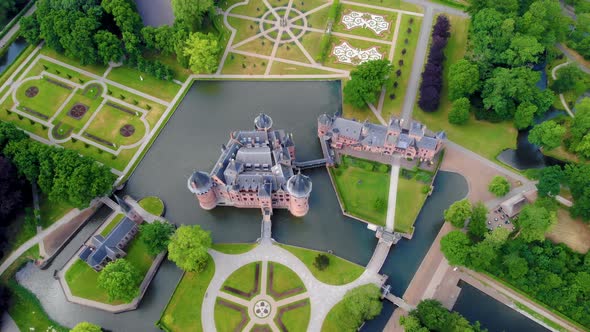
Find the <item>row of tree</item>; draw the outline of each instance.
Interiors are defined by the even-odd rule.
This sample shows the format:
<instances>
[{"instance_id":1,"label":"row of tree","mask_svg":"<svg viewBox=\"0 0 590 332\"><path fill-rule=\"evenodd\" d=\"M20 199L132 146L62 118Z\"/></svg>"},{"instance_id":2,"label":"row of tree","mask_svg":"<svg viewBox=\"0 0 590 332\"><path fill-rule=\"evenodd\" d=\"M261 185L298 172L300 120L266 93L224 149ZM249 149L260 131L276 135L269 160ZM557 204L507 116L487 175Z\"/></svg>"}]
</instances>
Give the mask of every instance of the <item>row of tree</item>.
<instances>
[{"instance_id":1,"label":"row of tree","mask_svg":"<svg viewBox=\"0 0 590 332\"><path fill-rule=\"evenodd\" d=\"M479 322L472 324L457 312L451 312L444 308L439 301L431 299L423 300L417 305L416 309L411 311L408 316L400 316L400 323L404 328L405 332L452 331L472 332L487 331L481 328Z\"/></svg>"},{"instance_id":2,"label":"row of tree","mask_svg":"<svg viewBox=\"0 0 590 332\"><path fill-rule=\"evenodd\" d=\"M568 19L563 16L558 0L517 1L511 0L499 2L483 0L474 0L469 9L473 19L469 33L470 49L464 60L459 61L450 67L448 78L449 82L449 95L452 100L467 98L476 111L476 116L480 119L499 121L513 119L517 128L526 128L532 124L534 116L543 114L552 104L555 95L549 90L541 90L536 84L540 78L540 73L533 70L532 65L540 62L543 55L551 53L547 51L557 42L564 40L568 27Z\"/></svg>"},{"instance_id":3,"label":"row of tree","mask_svg":"<svg viewBox=\"0 0 590 332\"><path fill-rule=\"evenodd\" d=\"M450 33L450 23L447 16L443 15L439 15L433 28L430 49L426 65L422 75L422 79L419 91L419 97L418 104L421 109L427 112L435 112L439 107L443 82L443 66L445 58L444 53Z\"/></svg>"}]
</instances>

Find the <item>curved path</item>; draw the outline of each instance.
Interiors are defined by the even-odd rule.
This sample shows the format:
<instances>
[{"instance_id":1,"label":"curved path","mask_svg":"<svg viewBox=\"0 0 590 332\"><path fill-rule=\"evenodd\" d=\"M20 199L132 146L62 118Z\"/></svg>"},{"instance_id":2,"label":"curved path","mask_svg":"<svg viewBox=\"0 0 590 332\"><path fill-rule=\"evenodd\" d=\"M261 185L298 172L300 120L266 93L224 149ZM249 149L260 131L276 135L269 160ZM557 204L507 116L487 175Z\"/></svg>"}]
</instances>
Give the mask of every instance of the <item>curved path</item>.
<instances>
[{"instance_id":1,"label":"curved path","mask_svg":"<svg viewBox=\"0 0 590 332\"><path fill-rule=\"evenodd\" d=\"M341 286L328 285L316 279L305 265L295 256L288 251L268 241L262 241L262 243L247 253L236 255L223 254L214 250L209 251L215 263L215 273L209 285L201 309L203 331L216 331L214 315L214 308L217 297L221 294L220 290L225 280L238 268L246 264L259 261L271 261L280 263L290 268L301 278L307 290L313 312L308 327L308 331L320 331L325 317L333 306L339 302L347 291L364 284L373 283L380 286L380 279L378 275L367 270L358 278L352 282ZM224 293L221 298L228 298Z\"/></svg>"},{"instance_id":2,"label":"curved path","mask_svg":"<svg viewBox=\"0 0 590 332\"><path fill-rule=\"evenodd\" d=\"M568 114L572 117L574 117L574 114L569 107L565 99L563 94L559 94L559 97L561 102ZM560 68L568 65L572 62L568 61L566 62L561 64L554 67L552 70L551 75L552 73L552 77L555 81L557 78L556 71Z\"/></svg>"}]
</instances>

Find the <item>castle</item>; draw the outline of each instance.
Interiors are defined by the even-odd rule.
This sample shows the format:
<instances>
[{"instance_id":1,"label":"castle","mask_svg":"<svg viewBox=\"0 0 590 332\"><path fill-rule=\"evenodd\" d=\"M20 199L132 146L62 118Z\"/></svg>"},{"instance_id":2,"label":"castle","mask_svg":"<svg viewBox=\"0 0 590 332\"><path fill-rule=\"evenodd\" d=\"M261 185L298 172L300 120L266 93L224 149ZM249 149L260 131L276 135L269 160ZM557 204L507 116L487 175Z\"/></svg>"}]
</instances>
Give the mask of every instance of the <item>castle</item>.
<instances>
[{"instance_id":1,"label":"castle","mask_svg":"<svg viewBox=\"0 0 590 332\"><path fill-rule=\"evenodd\" d=\"M442 148L446 135L442 131L433 135L428 135L423 124L413 121L409 125L409 129L404 128L403 119L392 117L389 122L388 126L373 124L366 121L363 123L338 116L331 116L323 114L318 117L318 137L335 150L349 148L359 151L365 151L389 155L398 154L405 158L413 159L418 158L422 161L431 162Z\"/></svg>"},{"instance_id":2,"label":"castle","mask_svg":"<svg viewBox=\"0 0 590 332\"><path fill-rule=\"evenodd\" d=\"M210 174L200 171L195 172L188 178L188 189L195 195L203 209L210 210L218 205L225 206L233 206L241 208L260 208L264 216L269 218L274 208L288 209L294 216L301 217L307 214L309 208L308 199L312 189L312 182L308 177L298 172L294 173L295 149L292 134L279 130L272 130L273 121L267 114L260 114L254 120L255 130L231 132L227 145L222 146L222 153Z\"/></svg>"}]
</instances>

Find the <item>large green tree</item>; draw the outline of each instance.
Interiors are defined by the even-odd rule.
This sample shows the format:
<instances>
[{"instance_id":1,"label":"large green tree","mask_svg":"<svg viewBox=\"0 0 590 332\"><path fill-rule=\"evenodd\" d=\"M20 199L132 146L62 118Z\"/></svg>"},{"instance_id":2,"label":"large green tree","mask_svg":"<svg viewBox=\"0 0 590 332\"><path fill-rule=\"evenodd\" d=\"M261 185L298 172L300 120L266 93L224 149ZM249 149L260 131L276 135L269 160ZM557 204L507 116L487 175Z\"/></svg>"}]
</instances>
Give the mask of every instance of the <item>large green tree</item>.
<instances>
[{"instance_id":1,"label":"large green tree","mask_svg":"<svg viewBox=\"0 0 590 332\"><path fill-rule=\"evenodd\" d=\"M570 149L576 151L581 142L588 136L590 135L590 98L583 98L581 102L576 105L576 115L573 119L570 126L569 130L570 138Z\"/></svg>"},{"instance_id":2,"label":"large green tree","mask_svg":"<svg viewBox=\"0 0 590 332\"><path fill-rule=\"evenodd\" d=\"M560 166L554 165L556 166L547 167L543 168L540 172L539 178L539 182L537 183L538 195L542 197L558 195L560 191L561 183L563 180L563 172Z\"/></svg>"},{"instance_id":3,"label":"large green tree","mask_svg":"<svg viewBox=\"0 0 590 332\"><path fill-rule=\"evenodd\" d=\"M121 41L115 35L108 31L104 30L99 30L94 36L94 38L98 48L98 56L103 64L107 65L111 62L118 62L122 59L124 54Z\"/></svg>"},{"instance_id":4,"label":"large green tree","mask_svg":"<svg viewBox=\"0 0 590 332\"><path fill-rule=\"evenodd\" d=\"M208 12L214 7L214 0L172 0L171 2L173 11L175 16L176 20L184 21L191 26L193 31L197 29L201 24L204 16Z\"/></svg>"},{"instance_id":5,"label":"large green tree","mask_svg":"<svg viewBox=\"0 0 590 332\"><path fill-rule=\"evenodd\" d=\"M445 220L449 222L456 227L463 228L466 220L471 217L472 208L471 203L466 199L454 202L448 209L444 211L444 216Z\"/></svg>"},{"instance_id":6,"label":"large green tree","mask_svg":"<svg viewBox=\"0 0 590 332\"><path fill-rule=\"evenodd\" d=\"M470 107L471 107L469 99L462 97L463 98L456 99L453 103L452 108L448 115L448 119L449 123L457 125L461 125L466 123L469 119L470 111Z\"/></svg>"},{"instance_id":7,"label":"large green tree","mask_svg":"<svg viewBox=\"0 0 590 332\"><path fill-rule=\"evenodd\" d=\"M343 90L344 94L344 102L349 104L357 108L362 108L366 107L367 103L373 103L377 101L377 94L389 78L391 71L391 63L387 60L374 60L372 61L368 61L358 66L350 73L351 79L345 86Z\"/></svg>"},{"instance_id":8,"label":"large green tree","mask_svg":"<svg viewBox=\"0 0 590 332\"><path fill-rule=\"evenodd\" d=\"M156 255L165 250L166 250L170 241L170 238L174 232L174 227L171 223L165 222L156 221L152 223L148 223L140 225L140 230L139 235L140 240L146 244L147 250L150 255Z\"/></svg>"},{"instance_id":9,"label":"large green tree","mask_svg":"<svg viewBox=\"0 0 590 332\"><path fill-rule=\"evenodd\" d=\"M350 290L345 294L343 300L337 305L341 305L343 310L339 311L339 314L337 318L340 326L347 327L345 331L354 331L358 329L364 321L372 319L378 315L382 309L382 303L380 299L380 289L376 286L372 284L367 284Z\"/></svg>"},{"instance_id":10,"label":"large green tree","mask_svg":"<svg viewBox=\"0 0 590 332\"><path fill-rule=\"evenodd\" d=\"M210 33L205 34L197 32L195 33L191 33L186 43L183 54L189 58L189 63L192 71L196 73L202 73L209 74L213 73L217 70L219 61L218 58L221 51L221 47L216 36Z\"/></svg>"},{"instance_id":11,"label":"large green tree","mask_svg":"<svg viewBox=\"0 0 590 332\"><path fill-rule=\"evenodd\" d=\"M417 305L416 309L410 312L410 316L417 317L422 325L429 331L465 331L463 332L472 331L470 332L480 331L479 323L477 323L472 327L466 319L456 312L449 312L439 301L431 299L423 300Z\"/></svg>"},{"instance_id":12,"label":"large green tree","mask_svg":"<svg viewBox=\"0 0 590 332\"><path fill-rule=\"evenodd\" d=\"M517 129L525 129L533 124L534 117L538 110L537 106L529 102L522 102L517 108L514 117L514 124Z\"/></svg>"},{"instance_id":13,"label":"large green tree","mask_svg":"<svg viewBox=\"0 0 590 332\"><path fill-rule=\"evenodd\" d=\"M543 121L541 124L535 126L529 133L528 140L532 143L540 146L548 150L556 148L560 146L566 133L566 129L555 121L553 120Z\"/></svg>"},{"instance_id":14,"label":"large green tree","mask_svg":"<svg viewBox=\"0 0 590 332\"><path fill-rule=\"evenodd\" d=\"M545 50L544 46L539 43L535 37L527 35L518 35L514 38L513 38L509 47L503 54L504 59L507 64L514 66L520 66L528 64L533 64L538 62L540 56Z\"/></svg>"},{"instance_id":15,"label":"large green tree","mask_svg":"<svg viewBox=\"0 0 590 332\"><path fill-rule=\"evenodd\" d=\"M452 64L449 69L448 79L449 89L449 97L454 100L464 97L468 97L476 91L478 90L481 84L480 79L480 75L478 65L465 59L462 59Z\"/></svg>"},{"instance_id":16,"label":"large green tree","mask_svg":"<svg viewBox=\"0 0 590 332\"><path fill-rule=\"evenodd\" d=\"M560 93L564 93L570 91L575 91L578 93L583 93L587 86L583 83L584 81L584 74L579 68L577 64L573 63L560 68L556 72L557 79L553 81L551 87L555 92Z\"/></svg>"},{"instance_id":17,"label":"large green tree","mask_svg":"<svg viewBox=\"0 0 590 332\"><path fill-rule=\"evenodd\" d=\"M519 279L525 276L529 269L527 261L523 258L518 256L518 254L512 254L506 257L505 256L503 263L508 270L508 272L513 279Z\"/></svg>"},{"instance_id":18,"label":"large green tree","mask_svg":"<svg viewBox=\"0 0 590 332\"><path fill-rule=\"evenodd\" d=\"M518 234L525 242L542 241L545 237L545 235L556 222L557 220L556 213L553 211L548 211L546 208L534 205L527 205L521 211L516 222L519 229Z\"/></svg>"},{"instance_id":19,"label":"large green tree","mask_svg":"<svg viewBox=\"0 0 590 332\"><path fill-rule=\"evenodd\" d=\"M510 192L510 188L511 188L510 184L506 178L502 176L495 176L489 184L488 186L488 190L495 195L495 196L500 197L504 196Z\"/></svg>"},{"instance_id":20,"label":"large green tree","mask_svg":"<svg viewBox=\"0 0 590 332\"><path fill-rule=\"evenodd\" d=\"M488 209L482 202L477 202L473 207L470 221L468 225L468 233L472 236L479 239L483 239L488 230L486 226Z\"/></svg>"},{"instance_id":21,"label":"large green tree","mask_svg":"<svg viewBox=\"0 0 590 332\"><path fill-rule=\"evenodd\" d=\"M20 23L20 35L30 44L35 45L39 43L40 39L40 30L39 23L37 20L36 15L27 16L22 18L19 23Z\"/></svg>"},{"instance_id":22,"label":"large green tree","mask_svg":"<svg viewBox=\"0 0 590 332\"><path fill-rule=\"evenodd\" d=\"M210 232L202 230L199 225L189 226L183 225L176 230L172 237L168 246L168 256L171 261L175 262L178 267L185 271L196 272L200 272L204 270L208 261L208 255L207 251L211 246L212 242Z\"/></svg>"},{"instance_id":23,"label":"large green tree","mask_svg":"<svg viewBox=\"0 0 590 332\"><path fill-rule=\"evenodd\" d=\"M470 248L471 242L466 234L459 230L455 230L450 232L441 239L441 250L444 255L451 265L465 265L468 253Z\"/></svg>"},{"instance_id":24,"label":"large green tree","mask_svg":"<svg viewBox=\"0 0 590 332\"><path fill-rule=\"evenodd\" d=\"M106 291L110 300L112 301L119 300L129 302L139 295L139 286L141 281L141 277L136 267L129 263L126 259L122 258L112 262L108 263L106 267L99 273L98 280L98 286Z\"/></svg>"},{"instance_id":25,"label":"large green tree","mask_svg":"<svg viewBox=\"0 0 590 332\"><path fill-rule=\"evenodd\" d=\"M79 322L75 327L70 330L70 332L101 332L102 330L103 329L99 326L88 322Z\"/></svg>"}]
</instances>

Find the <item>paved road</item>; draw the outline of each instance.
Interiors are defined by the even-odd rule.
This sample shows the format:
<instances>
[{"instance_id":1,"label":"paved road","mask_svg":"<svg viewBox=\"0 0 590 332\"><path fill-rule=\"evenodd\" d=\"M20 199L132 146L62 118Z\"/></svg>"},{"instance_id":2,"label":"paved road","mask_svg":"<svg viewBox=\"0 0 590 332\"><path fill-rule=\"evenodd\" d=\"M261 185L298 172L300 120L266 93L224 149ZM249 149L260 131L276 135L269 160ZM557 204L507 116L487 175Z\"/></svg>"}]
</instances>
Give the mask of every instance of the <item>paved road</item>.
<instances>
[{"instance_id":1,"label":"paved road","mask_svg":"<svg viewBox=\"0 0 590 332\"><path fill-rule=\"evenodd\" d=\"M391 171L389 192L387 213L386 220L386 229L392 233L394 229L394 225L396 209L397 192L399 176L400 168L400 159L399 155L395 155L391 164Z\"/></svg>"},{"instance_id":2,"label":"paved road","mask_svg":"<svg viewBox=\"0 0 590 332\"><path fill-rule=\"evenodd\" d=\"M434 10L432 6L427 6L425 9L425 14L422 23L422 25L416 49L410 78L406 90L402 111L402 118L404 121L405 126L409 126L412 112L416 101L416 97L418 92L421 75L424 65L429 39L431 33L433 17L434 17Z\"/></svg>"},{"instance_id":3,"label":"paved road","mask_svg":"<svg viewBox=\"0 0 590 332\"><path fill-rule=\"evenodd\" d=\"M563 94L559 94L560 100L562 104L567 112L571 117L574 117L574 115L566 101ZM556 80L557 78L556 71L560 68L568 65L572 62L568 61L564 63L554 67L551 73L553 79Z\"/></svg>"},{"instance_id":4,"label":"paved road","mask_svg":"<svg viewBox=\"0 0 590 332\"><path fill-rule=\"evenodd\" d=\"M0 48L3 48L19 30L20 28L20 24L16 23L2 39L0 39ZM36 10L36 5L33 5L22 17L29 16Z\"/></svg>"}]
</instances>

